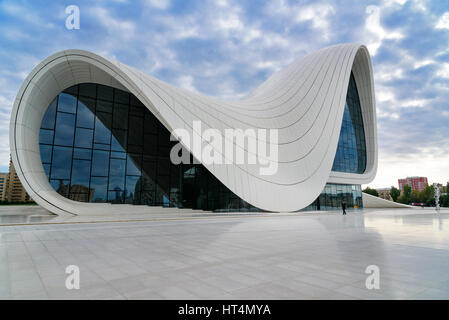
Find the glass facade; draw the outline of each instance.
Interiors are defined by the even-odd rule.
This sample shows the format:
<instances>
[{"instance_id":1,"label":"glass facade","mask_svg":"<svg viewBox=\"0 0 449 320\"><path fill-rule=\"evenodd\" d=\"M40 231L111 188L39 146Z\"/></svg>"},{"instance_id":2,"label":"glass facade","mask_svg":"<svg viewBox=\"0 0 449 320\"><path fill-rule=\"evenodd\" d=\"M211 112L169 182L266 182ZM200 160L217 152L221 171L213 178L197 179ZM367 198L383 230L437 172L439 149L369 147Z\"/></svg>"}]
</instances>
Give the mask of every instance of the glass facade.
<instances>
[{"instance_id":1,"label":"glass facade","mask_svg":"<svg viewBox=\"0 0 449 320\"><path fill-rule=\"evenodd\" d=\"M348 208L363 208L362 196L361 185L334 184L328 183L320 195L313 203L303 210L307 211L314 210L312 211L321 210L331 210L340 209L342 200L344 200Z\"/></svg>"},{"instance_id":2,"label":"glass facade","mask_svg":"<svg viewBox=\"0 0 449 320\"><path fill-rule=\"evenodd\" d=\"M201 164L172 164L169 157L171 149L176 142L170 141L170 133L138 99L127 92L96 84L80 84L64 90L49 106L42 121L40 132L40 149L43 166L50 183L57 192L72 200L86 202L107 202L117 204L128 204L190 208L219 211L260 211L238 197L220 182Z\"/></svg>"},{"instance_id":3,"label":"glass facade","mask_svg":"<svg viewBox=\"0 0 449 320\"><path fill-rule=\"evenodd\" d=\"M358 92L353 74L351 73L347 95L342 125L336 154L334 160L332 171L352 173L356 173L361 174L365 172L366 166L366 148L364 128Z\"/></svg>"},{"instance_id":4,"label":"glass facade","mask_svg":"<svg viewBox=\"0 0 449 320\"><path fill-rule=\"evenodd\" d=\"M76 201L85 202L141 205L190 208L217 211L261 211L242 200L226 187L201 164L191 164L174 165L170 160L170 151L177 142L170 141L170 133L144 105L132 94L106 86L88 83L84 83L68 88L58 95L48 108L42 120L40 132L40 150L43 167L52 187L63 196ZM338 152L334 166L346 172L363 172L366 164L365 142L357 91L352 75L349 89ZM360 186L327 184L321 195L307 210L326 210L338 208L343 198L349 207L362 207L361 192Z\"/></svg>"}]
</instances>

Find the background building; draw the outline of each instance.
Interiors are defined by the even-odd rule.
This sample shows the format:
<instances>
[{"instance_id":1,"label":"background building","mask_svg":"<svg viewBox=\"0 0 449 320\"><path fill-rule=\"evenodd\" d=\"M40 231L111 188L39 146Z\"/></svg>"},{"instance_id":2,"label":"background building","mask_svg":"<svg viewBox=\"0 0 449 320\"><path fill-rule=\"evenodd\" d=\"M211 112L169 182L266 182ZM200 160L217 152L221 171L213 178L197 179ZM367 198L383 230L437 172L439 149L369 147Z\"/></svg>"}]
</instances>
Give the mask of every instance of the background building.
<instances>
[{"instance_id":1,"label":"background building","mask_svg":"<svg viewBox=\"0 0 449 320\"><path fill-rule=\"evenodd\" d=\"M26 191L21 182L18 176L12 161L10 161L9 172L6 176L5 186L4 191L4 200L11 202L32 202L32 200Z\"/></svg>"},{"instance_id":2,"label":"background building","mask_svg":"<svg viewBox=\"0 0 449 320\"><path fill-rule=\"evenodd\" d=\"M401 191L401 193L404 189L404 185L408 185L413 189L411 190L421 191L428 185L428 181L427 177L406 177L408 178L400 179L398 181L399 188Z\"/></svg>"},{"instance_id":3,"label":"background building","mask_svg":"<svg viewBox=\"0 0 449 320\"><path fill-rule=\"evenodd\" d=\"M5 199L6 187L6 183L8 175L7 173L0 173L0 201L4 201Z\"/></svg>"}]
</instances>

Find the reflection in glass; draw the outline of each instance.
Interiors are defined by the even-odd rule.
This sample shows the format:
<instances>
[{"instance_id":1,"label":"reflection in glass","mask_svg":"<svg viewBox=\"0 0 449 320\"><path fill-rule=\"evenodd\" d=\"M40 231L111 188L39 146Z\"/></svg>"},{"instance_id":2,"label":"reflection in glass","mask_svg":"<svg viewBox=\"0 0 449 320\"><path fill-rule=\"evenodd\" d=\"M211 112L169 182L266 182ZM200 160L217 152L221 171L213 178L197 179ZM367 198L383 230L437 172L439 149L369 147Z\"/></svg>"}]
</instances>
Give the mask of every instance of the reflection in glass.
<instances>
[{"instance_id":1,"label":"reflection in glass","mask_svg":"<svg viewBox=\"0 0 449 320\"><path fill-rule=\"evenodd\" d=\"M75 95L65 93L61 93L58 97L58 111L62 112L73 113L73 115L76 111L77 99Z\"/></svg>"},{"instance_id":2,"label":"reflection in glass","mask_svg":"<svg viewBox=\"0 0 449 320\"><path fill-rule=\"evenodd\" d=\"M92 148L93 132L94 131L90 129L78 128L76 129L75 142L75 147L86 148Z\"/></svg>"},{"instance_id":3,"label":"reflection in glass","mask_svg":"<svg viewBox=\"0 0 449 320\"><path fill-rule=\"evenodd\" d=\"M93 129L94 127L95 113L94 115L95 105L95 100L93 99L86 98L82 97L81 96L78 104L77 115L77 127Z\"/></svg>"},{"instance_id":4,"label":"reflection in glass","mask_svg":"<svg viewBox=\"0 0 449 320\"><path fill-rule=\"evenodd\" d=\"M359 97L358 94L357 88L353 74L351 73L341 129L340 134L337 151L335 157L332 170L340 172L357 173L361 174L365 172L366 166L366 148L364 128Z\"/></svg>"},{"instance_id":5,"label":"reflection in glass","mask_svg":"<svg viewBox=\"0 0 449 320\"><path fill-rule=\"evenodd\" d=\"M54 143L55 145L66 146L73 146L74 131L75 119L75 115L73 114L62 113L58 112L57 114L56 123Z\"/></svg>"},{"instance_id":6,"label":"reflection in glass","mask_svg":"<svg viewBox=\"0 0 449 320\"><path fill-rule=\"evenodd\" d=\"M52 163L51 174L51 179L70 179L71 168L72 160L72 148L64 147L54 146L53 151Z\"/></svg>"},{"instance_id":7,"label":"reflection in glass","mask_svg":"<svg viewBox=\"0 0 449 320\"><path fill-rule=\"evenodd\" d=\"M53 135L54 131L53 130L41 129L40 130L40 138L39 136L40 143L45 144L53 144Z\"/></svg>"},{"instance_id":8,"label":"reflection in glass","mask_svg":"<svg viewBox=\"0 0 449 320\"><path fill-rule=\"evenodd\" d=\"M41 128L49 129L54 130L56 115L57 97L49 106L44 116L41 124Z\"/></svg>"},{"instance_id":9,"label":"reflection in glass","mask_svg":"<svg viewBox=\"0 0 449 320\"><path fill-rule=\"evenodd\" d=\"M92 171L91 175L94 176L102 176L106 177L108 176L109 164L109 152L100 150L95 150L93 151L92 162Z\"/></svg>"},{"instance_id":10,"label":"reflection in glass","mask_svg":"<svg viewBox=\"0 0 449 320\"><path fill-rule=\"evenodd\" d=\"M73 160L72 171L71 185L80 185L86 188L85 193L89 192L88 191L90 178L90 172L91 162L87 160Z\"/></svg>"}]
</instances>

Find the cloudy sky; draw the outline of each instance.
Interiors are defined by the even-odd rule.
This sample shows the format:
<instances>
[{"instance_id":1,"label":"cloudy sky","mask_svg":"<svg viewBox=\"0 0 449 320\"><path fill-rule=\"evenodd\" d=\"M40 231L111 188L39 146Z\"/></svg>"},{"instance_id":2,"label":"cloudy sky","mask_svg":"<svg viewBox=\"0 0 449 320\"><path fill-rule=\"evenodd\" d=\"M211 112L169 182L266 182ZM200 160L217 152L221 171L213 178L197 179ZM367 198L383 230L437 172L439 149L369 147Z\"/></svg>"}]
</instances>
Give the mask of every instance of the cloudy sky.
<instances>
[{"instance_id":1,"label":"cloudy sky","mask_svg":"<svg viewBox=\"0 0 449 320\"><path fill-rule=\"evenodd\" d=\"M372 56L376 90L379 143L379 167L377 177L370 185L376 187L397 186L397 178L414 175L427 176L431 182L446 182L449 178L449 0L371 0L367 1L333 0L313 1L291 0L209 0L145 0L87 1L0 1L0 171L8 171L9 153L8 130L10 113L15 95L25 77L41 60L58 51L71 48L85 49L116 59L177 86L217 97L231 99L242 97L276 71L294 60L322 47L344 42L357 42L367 45ZM76 4L80 7L81 23L79 30L66 30L66 6Z\"/></svg>"}]
</instances>

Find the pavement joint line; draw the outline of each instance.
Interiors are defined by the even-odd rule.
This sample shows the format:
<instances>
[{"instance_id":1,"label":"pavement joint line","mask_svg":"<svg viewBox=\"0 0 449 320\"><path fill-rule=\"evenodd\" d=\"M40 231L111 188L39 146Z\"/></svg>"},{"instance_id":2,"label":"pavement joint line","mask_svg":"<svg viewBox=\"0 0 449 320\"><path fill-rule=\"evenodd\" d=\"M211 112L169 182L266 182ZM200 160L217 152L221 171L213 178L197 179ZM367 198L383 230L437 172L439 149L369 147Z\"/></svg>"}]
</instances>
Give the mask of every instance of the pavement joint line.
<instances>
[{"instance_id":1,"label":"pavement joint line","mask_svg":"<svg viewBox=\"0 0 449 320\"><path fill-rule=\"evenodd\" d=\"M289 217L315 217L318 215L312 215L308 216L305 214L270 214L268 215L238 215L222 216L224 215L197 217L183 217L163 218L141 219L114 220L95 220L91 221L55 222L24 223L0 224L0 227L25 226L53 225L83 224L96 223L119 223L142 222L169 221L180 220L201 220L212 219L210 220L225 218L239 219L244 218L266 218ZM323 214L322 216L333 216L338 214Z\"/></svg>"}]
</instances>

